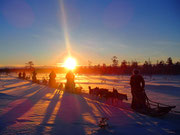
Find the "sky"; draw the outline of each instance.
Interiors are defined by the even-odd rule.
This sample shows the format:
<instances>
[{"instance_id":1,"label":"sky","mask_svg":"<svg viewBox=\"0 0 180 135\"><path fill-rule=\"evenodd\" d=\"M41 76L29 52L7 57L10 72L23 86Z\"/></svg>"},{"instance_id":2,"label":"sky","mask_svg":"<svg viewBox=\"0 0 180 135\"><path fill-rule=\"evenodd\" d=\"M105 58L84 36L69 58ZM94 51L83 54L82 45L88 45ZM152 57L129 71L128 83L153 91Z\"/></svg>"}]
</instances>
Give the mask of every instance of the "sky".
<instances>
[{"instance_id":1,"label":"sky","mask_svg":"<svg viewBox=\"0 0 180 135\"><path fill-rule=\"evenodd\" d=\"M154 63L158 60L162 60L166 61L168 57L172 57L173 61L180 61L180 0L0 0L0 66L21 66L29 61L33 61L35 65L44 65L48 66L55 65L58 63L63 63L69 54L77 60L79 65L88 65L88 61L90 61L94 64L112 64L111 59L114 55L118 57L120 63L122 60L143 62L150 59Z\"/></svg>"}]
</instances>

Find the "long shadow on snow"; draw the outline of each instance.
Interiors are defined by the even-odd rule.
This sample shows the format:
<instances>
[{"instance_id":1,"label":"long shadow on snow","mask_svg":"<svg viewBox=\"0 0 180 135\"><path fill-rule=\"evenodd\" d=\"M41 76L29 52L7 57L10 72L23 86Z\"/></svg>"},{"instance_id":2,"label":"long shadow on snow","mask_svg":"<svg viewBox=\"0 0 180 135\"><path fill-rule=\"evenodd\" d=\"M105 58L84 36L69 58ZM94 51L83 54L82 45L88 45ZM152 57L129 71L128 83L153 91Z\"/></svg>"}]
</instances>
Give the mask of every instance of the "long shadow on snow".
<instances>
[{"instance_id":1,"label":"long shadow on snow","mask_svg":"<svg viewBox=\"0 0 180 135\"><path fill-rule=\"evenodd\" d=\"M30 94L36 91L42 87L41 85L36 84L32 84L30 85L26 88L22 88L22 90L21 88L15 91L19 92L17 96L16 93L14 97L18 98L22 98L29 94ZM11 94L11 92L8 93ZM20 91L22 91L21 93ZM15 86L15 88L16 88L16 87ZM25 89L27 90L24 90Z\"/></svg>"},{"instance_id":2,"label":"long shadow on snow","mask_svg":"<svg viewBox=\"0 0 180 135\"><path fill-rule=\"evenodd\" d=\"M8 95L9 94L0 93L0 99L6 99L11 100L16 98L16 96Z\"/></svg>"},{"instance_id":3,"label":"long shadow on snow","mask_svg":"<svg viewBox=\"0 0 180 135\"><path fill-rule=\"evenodd\" d=\"M60 106L55 119L54 125L52 129L51 134L77 134L81 135L86 134L85 131L85 126L93 126L93 124L86 122L84 122L82 114L86 114L88 113L93 114L91 109L84 98L82 96L74 94L70 94L65 92L62 97L61 100Z\"/></svg>"},{"instance_id":4,"label":"long shadow on snow","mask_svg":"<svg viewBox=\"0 0 180 135\"><path fill-rule=\"evenodd\" d=\"M135 132L141 135L142 134L150 135L155 134L168 134L174 132L178 129L177 124L178 123L175 123L171 125L164 120L165 118L166 117L159 119L160 118L155 118L140 114L135 112L131 112L126 110L114 107L99 103L96 102L95 104L97 108L101 114L102 115L109 118L109 126L110 126L108 131L114 135L123 134L132 134L132 130L137 131ZM94 134L100 134L102 133L100 129ZM173 126L177 125L176 126L176 127Z\"/></svg>"},{"instance_id":5,"label":"long shadow on snow","mask_svg":"<svg viewBox=\"0 0 180 135\"><path fill-rule=\"evenodd\" d=\"M42 122L41 123L36 129L36 134L39 134L37 135L42 134L43 134L43 132L45 128L48 124L49 123L47 123L51 116L55 108L58 101L59 101L60 91L56 91L55 95L54 96L51 100L51 101L48 106L46 110L46 112Z\"/></svg>"},{"instance_id":6,"label":"long shadow on snow","mask_svg":"<svg viewBox=\"0 0 180 135\"><path fill-rule=\"evenodd\" d=\"M127 128L132 128L137 127L138 134L139 133L145 134L143 133L145 133L149 135L160 132L163 134L168 134L171 132L178 132L179 134L178 126L177 126L179 122L178 122L180 115L174 114L175 113L170 113L162 117L156 118L148 116L135 112L129 108L129 109L125 107L108 105L108 104L101 102L98 101L93 99L94 100L88 99L91 101L89 102L94 102L94 104L98 110L101 115L105 117L108 117L110 122L121 123L122 128L121 131L114 125L110 125L111 127L111 132L109 133L118 134L130 134L132 133L128 131L129 129ZM101 130L99 133L99 131L95 134L101 134ZM170 126L168 123L167 122L173 123ZM133 126L130 124L128 123L132 123L133 121ZM127 124L131 126L127 127Z\"/></svg>"},{"instance_id":7,"label":"long shadow on snow","mask_svg":"<svg viewBox=\"0 0 180 135\"><path fill-rule=\"evenodd\" d=\"M12 79L4 80L4 83L7 83L3 86L10 85L16 83L22 82L22 80L20 79L14 78Z\"/></svg>"},{"instance_id":8,"label":"long shadow on snow","mask_svg":"<svg viewBox=\"0 0 180 135\"><path fill-rule=\"evenodd\" d=\"M116 104L112 104L112 101L111 100L105 101L105 99L102 99L98 97L90 95L86 93L82 94L83 96L84 97L88 100L92 100L93 101L102 103L106 105L120 108L130 111L132 111L131 107L130 109L131 104L129 103L124 102L122 101L123 102L120 101Z\"/></svg>"},{"instance_id":9,"label":"long shadow on snow","mask_svg":"<svg viewBox=\"0 0 180 135\"><path fill-rule=\"evenodd\" d=\"M2 106L1 107L2 110L3 108L7 107L7 105L15 100L15 101L25 97L26 95L30 94L39 90L42 86L38 85L36 85L34 86L36 87L32 86L28 89L24 90L26 88L21 89L23 90L23 93L16 95L11 95L11 93L8 94L0 93L0 99L2 99L2 101L0 101L6 103Z\"/></svg>"},{"instance_id":10,"label":"long shadow on snow","mask_svg":"<svg viewBox=\"0 0 180 135\"><path fill-rule=\"evenodd\" d=\"M136 123L140 126L146 128L147 131L151 131L150 133L152 134L157 134L157 133L160 134L166 135L167 133L167 135L172 134L178 134L180 133L179 126L179 120L180 116L176 114L172 113L168 113L168 114L161 117L156 118L148 116L142 114L136 113L137 114L133 117L136 119ZM157 132L155 133L155 130ZM152 131L153 131L154 131L153 133Z\"/></svg>"},{"instance_id":11,"label":"long shadow on snow","mask_svg":"<svg viewBox=\"0 0 180 135\"><path fill-rule=\"evenodd\" d=\"M23 90L24 89L23 87L22 91L19 95L18 94L19 98L22 98L29 94L33 93L34 92L43 87L44 88L46 88L46 86L44 86L36 84L33 84L30 86L25 90ZM47 88L48 88L48 87L47 86Z\"/></svg>"},{"instance_id":12,"label":"long shadow on snow","mask_svg":"<svg viewBox=\"0 0 180 135\"><path fill-rule=\"evenodd\" d=\"M0 91L4 91L11 90L15 88L20 88L26 86L31 86L33 84L31 83L25 83L27 84L17 85L19 86L10 87L0 90Z\"/></svg>"},{"instance_id":13,"label":"long shadow on snow","mask_svg":"<svg viewBox=\"0 0 180 135\"><path fill-rule=\"evenodd\" d=\"M25 100L25 101L18 105L13 108L6 113L0 116L0 131L7 127L8 126L9 126L15 123L17 118L21 117L24 114L32 108L43 96L49 92L50 92L48 88L46 87L41 87L41 88L37 90L37 92Z\"/></svg>"}]
</instances>

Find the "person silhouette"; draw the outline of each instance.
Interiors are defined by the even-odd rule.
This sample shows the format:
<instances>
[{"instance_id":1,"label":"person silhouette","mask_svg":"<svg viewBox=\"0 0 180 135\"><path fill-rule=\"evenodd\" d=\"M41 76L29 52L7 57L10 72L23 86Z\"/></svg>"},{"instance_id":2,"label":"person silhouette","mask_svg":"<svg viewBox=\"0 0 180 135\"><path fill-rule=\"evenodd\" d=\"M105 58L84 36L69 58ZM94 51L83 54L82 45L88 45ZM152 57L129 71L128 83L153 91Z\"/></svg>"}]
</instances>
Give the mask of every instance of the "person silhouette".
<instances>
[{"instance_id":1,"label":"person silhouette","mask_svg":"<svg viewBox=\"0 0 180 135\"><path fill-rule=\"evenodd\" d=\"M145 89L144 91L145 84L144 77L143 79L142 75L138 74L141 72L139 70L135 69L133 70L133 74L130 79L131 90L132 98L131 108L135 110L142 109L144 109L146 106Z\"/></svg>"},{"instance_id":2,"label":"person silhouette","mask_svg":"<svg viewBox=\"0 0 180 135\"><path fill-rule=\"evenodd\" d=\"M66 81L67 79L65 86L66 91L70 92L74 92L75 90L75 85L74 81L75 77L72 71L70 70L66 75Z\"/></svg>"},{"instance_id":3,"label":"person silhouette","mask_svg":"<svg viewBox=\"0 0 180 135\"><path fill-rule=\"evenodd\" d=\"M27 78L26 77L26 74L24 70L23 75L23 79Z\"/></svg>"},{"instance_id":4,"label":"person silhouette","mask_svg":"<svg viewBox=\"0 0 180 135\"><path fill-rule=\"evenodd\" d=\"M20 72L19 71L18 77L21 78L22 77L22 73Z\"/></svg>"},{"instance_id":5,"label":"person silhouette","mask_svg":"<svg viewBox=\"0 0 180 135\"><path fill-rule=\"evenodd\" d=\"M55 88L56 86L56 82L55 77L56 79L56 74L53 70L49 75L49 86Z\"/></svg>"},{"instance_id":6,"label":"person silhouette","mask_svg":"<svg viewBox=\"0 0 180 135\"><path fill-rule=\"evenodd\" d=\"M63 84L61 82L58 87L58 90L62 90L63 88Z\"/></svg>"},{"instance_id":7,"label":"person silhouette","mask_svg":"<svg viewBox=\"0 0 180 135\"><path fill-rule=\"evenodd\" d=\"M36 83L37 82L37 78L36 77L37 73L34 71L33 70L32 77L32 82Z\"/></svg>"},{"instance_id":8,"label":"person silhouette","mask_svg":"<svg viewBox=\"0 0 180 135\"><path fill-rule=\"evenodd\" d=\"M43 76L42 83L42 84L47 85L47 81Z\"/></svg>"}]
</instances>

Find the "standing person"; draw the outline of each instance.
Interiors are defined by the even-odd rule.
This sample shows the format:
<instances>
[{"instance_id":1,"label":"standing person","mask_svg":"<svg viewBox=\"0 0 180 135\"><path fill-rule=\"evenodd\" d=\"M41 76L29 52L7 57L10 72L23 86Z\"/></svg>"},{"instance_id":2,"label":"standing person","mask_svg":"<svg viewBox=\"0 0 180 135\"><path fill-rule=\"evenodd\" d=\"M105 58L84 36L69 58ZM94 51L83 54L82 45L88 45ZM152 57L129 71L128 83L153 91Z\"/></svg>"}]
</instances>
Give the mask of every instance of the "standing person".
<instances>
[{"instance_id":1,"label":"standing person","mask_svg":"<svg viewBox=\"0 0 180 135\"><path fill-rule=\"evenodd\" d=\"M137 110L144 109L146 106L145 92L144 88L145 86L145 82L143 77L139 74L139 70L135 69L133 70L133 74L130 79L131 91L132 97L132 101L131 108L135 110Z\"/></svg>"},{"instance_id":2,"label":"standing person","mask_svg":"<svg viewBox=\"0 0 180 135\"><path fill-rule=\"evenodd\" d=\"M47 81L43 76L42 83L45 85L47 85Z\"/></svg>"},{"instance_id":3,"label":"standing person","mask_svg":"<svg viewBox=\"0 0 180 135\"><path fill-rule=\"evenodd\" d=\"M58 87L59 90L62 90L63 88L63 84L61 82Z\"/></svg>"},{"instance_id":4,"label":"standing person","mask_svg":"<svg viewBox=\"0 0 180 135\"><path fill-rule=\"evenodd\" d=\"M21 78L22 73L20 72L19 71L18 77Z\"/></svg>"},{"instance_id":5,"label":"standing person","mask_svg":"<svg viewBox=\"0 0 180 135\"><path fill-rule=\"evenodd\" d=\"M26 74L24 70L23 75L23 79L26 79Z\"/></svg>"},{"instance_id":6,"label":"standing person","mask_svg":"<svg viewBox=\"0 0 180 135\"><path fill-rule=\"evenodd\" d=\"M36 78L37 73L34 71L33 70L32 77L32 82L36 83L37 81L37 76Z\"/></svg>"},{"instance_id":7,"label":"standing person","mask_svg":"<svg viewBox=\"0 0 180 135\"><path fill-rule=\"evenodd\" d=\"M74 92L75 88L74 77L75 79L75 77L72 71L70 70L66 75L67 82L66 80L66 82L65 89L70 92Z\"/></svg>"},{"instance_id":8,"label":"standing person","mask_svg":"<svg viewBox=\"0 0 180 135\"><path fill-rule=\"evenodd\" d=\"M56 86L56 82L55 77L56 79L56 74L53 70L49 75L49 86L55 88Z\"/></svg>"}]
</instances>

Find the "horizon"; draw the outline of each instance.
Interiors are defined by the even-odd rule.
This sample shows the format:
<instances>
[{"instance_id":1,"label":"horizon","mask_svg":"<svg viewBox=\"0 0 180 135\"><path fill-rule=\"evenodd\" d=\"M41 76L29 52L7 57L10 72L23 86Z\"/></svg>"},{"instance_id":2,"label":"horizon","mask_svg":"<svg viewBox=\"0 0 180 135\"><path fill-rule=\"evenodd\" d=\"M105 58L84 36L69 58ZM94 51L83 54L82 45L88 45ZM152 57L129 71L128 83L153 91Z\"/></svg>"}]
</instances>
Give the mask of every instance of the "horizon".
<instances>
[{"instance_id":1,"label":"horizon","mask_svg":"<svg viewBox=\"0 0 180 135\"><path fill-rule=\"evenodd\" d=\"M131 66L133 62L137 62L138 66L143 66L145 62L148 62L148 64L155 65L159 64L159 62L164 62L165 65L168 65L167 60L155 60L157 61L153 63L153 62L149 60L145 60L144 62L139 62L135 60L136 61L127 61L125 60L127 63L128 66L130 64ZM65 68L67 67L63 64L66 62L62 63L57 63L54 65L36 65L33 63L34 64L33 67L36 68ZM113 66L113 63L108 64L106 63L102 63L100 64L93 64L87 65L89 64L85 65L80 65L78 64L74 67L88 67L92 66L92 67L94 66L99 66L97 65L102 66L105 64L108 68L108 66ZM23 64L25 65L9 65L5 66L7 65L4 66L0 65L0 68L27 68L27 64L26 66L27 63ZM175 64L180 63L180 61L174 61L172 58L172 62L175 66ZM124 61L119 61L118 59L118 63L117 66L119 67L121 66L121 62L122 62ZM170 56L169 58L171 58Z\"/></svg>"},{"instance_id":2,"label":"horizon","mask_svg":"<svg viewBox=\"0 0 180 135\"><path fill-rule=\"evenodd\" d=\"M178 6L180 5L179 0L154 0L150 1L128 0L103 0L105 1L89 0L85 1L79 0L76 1L72 0L50 0L52 1L44 0L35 1L19 0L2 0L0 3L0 36L0 67L16 66L16 67L25 65L25 63L32 60L36 66L54 66L60 63L64 63L65 59L70 56L77 60L78 65L88 65L88 61L92 61L92 65L102 64L104 63L108 65L112 63L111 59L114 55L118 57L119 63L124 60L129 61L136 61L142 63L142 64L150 59L152 63L155 63L162 60L166 62L167 58L171 57L174 63L180 60L180 38L179 40L180 34L180 19Z\"/></svg>"}]
</instances>

